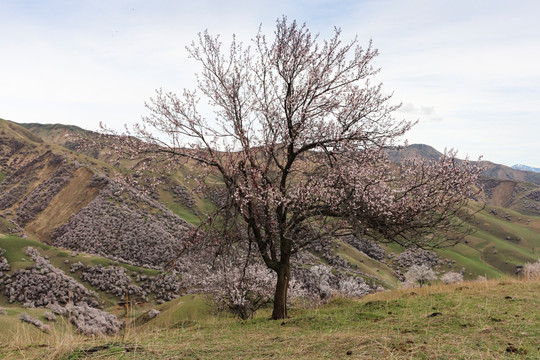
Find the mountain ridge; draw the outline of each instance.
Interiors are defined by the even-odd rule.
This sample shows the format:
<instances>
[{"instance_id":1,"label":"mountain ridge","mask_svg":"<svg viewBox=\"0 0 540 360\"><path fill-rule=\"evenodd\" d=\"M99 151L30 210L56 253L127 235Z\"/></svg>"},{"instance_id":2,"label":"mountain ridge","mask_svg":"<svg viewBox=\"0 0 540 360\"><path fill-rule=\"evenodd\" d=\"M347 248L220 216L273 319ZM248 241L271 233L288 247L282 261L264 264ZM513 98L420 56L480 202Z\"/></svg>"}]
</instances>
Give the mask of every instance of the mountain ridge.
<instances>
[{"instance_id":1,"label":"mountain ridge","mask_svg":"<svg viewBox=\"0 0 540 360\"><path fill-rule=\"evenodd\" d=\"M516 164L512 166L510 166L514 169L524 171L528 171L533 172L540 173L540 168L521 164Z\"/></svg>"},{"instance_id":2,"label":"mountain ridge","mask_svg":"<svg viewBox=\"0 0 540 360\"><path fill-rule=\"evenodd\" d=\"M99 137L99 133L81 128L73 125L55 124L25 123L20 123L19 125L30 131L31 133L47 142L51 142L65 147L71 150L77 150L77 141L73 141L78 137L87 138L95 138ZM482 160L478 163L486 168L483 175L503 180L527 181L540 186L540 172L532 170L537 168L530 168L518 169L499 164L486 160ZM426 160L438 160L442 153L431 146L426 144L411 144L404 147L384 149L391 161L398 162L406 158L418 158ZM100 158L97 155L93 157Z\"/></svg>"}]
</instances>

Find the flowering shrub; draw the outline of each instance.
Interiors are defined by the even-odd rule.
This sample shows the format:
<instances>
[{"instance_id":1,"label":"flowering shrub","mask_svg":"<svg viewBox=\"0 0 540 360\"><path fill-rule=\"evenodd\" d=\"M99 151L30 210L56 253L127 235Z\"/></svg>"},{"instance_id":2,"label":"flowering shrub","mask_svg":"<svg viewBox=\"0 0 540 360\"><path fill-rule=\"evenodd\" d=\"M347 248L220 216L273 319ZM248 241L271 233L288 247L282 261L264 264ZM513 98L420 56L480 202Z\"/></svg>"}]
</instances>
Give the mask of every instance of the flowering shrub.
<instances>
[{"instance_id":1,"label":"flowering shrub","mask_svg":"<svg viewBox=\"0 0 540 360\"><path fill-rule=\"evenodd\" d=\"M49 321L53 322L56 321L56 317L52 312L48 311L43 314L44 318L48 320Z\"/></svg>"},{"instance_id":2,"label":"flowering shrub","mask_svg":"<svg viewBox=\"0 0 540 360\"><path fill-rule=\"evenodd\" d=\"M83 263L79 261L79 262L74 263L70 265L70 273L74 273L84 268L84 264Z\"/></svg>"},{"instance_id":3,"label":"flowering shrub","mask_svg":"<svg viewBox=\"0 0 540 360\"><path fill-rule=\"evenodd\" d=\"M431 268L426 265L412 265L405 274L405 280L404 287L412 287L418 285L422 286L429 283L437 278L436 274L435 274Z\"/></svg>"},{"instance_id":4,"label":"flowering shrub","mask_svg":"<svg viewBox=\"0 0 540 360\"><path fill-rule=\"evenodd\" d=\"M160 314L160 311L156 309L152 309L147 313L148 319L151 319L155 317Z\"/></svg>"},{"instance_id":5,"label":"flowering shrub","mask_svg":"<svg viewBox=\"0 0 540 360\"><path fill-rule=\"evenodd\" d=\"M350 277L344 277L340 279L338 284L339 294L346 297L361 297L373 292L369 285L366 284L361 278L349 276Z\"/></svg>"},{"instance_id":6,"label":"flowering shrub","mask_svg":"<svg viewBox=\"0 0 540 360\"><path fill-rule=\"evenodd\" d=\"M251 318L255 312L263 306L271 301L276 279L275 274L264 266L258 263L248 264L244 267L240 266L233 259L220 257L217 260L214 266L202 266L194 271L193 273L184 275L183 282L191 288L197 287L204 292L212 295L216 305L221 310L229 310L243 320Z\"/></svg>"},{"instance_id":7,"label":"flowering shrub","mask_svg":"<svg viewBox=\"0 0 540 360\"><path fill-rule=\"evenodd\" d=\"M172 274L163 273L155 277L145 277L144 279L138 278L142 281L141 287L145 294L153 293L158 302L169 301L174 299L178 297L182 287L182 283L176 274Z\"/></svg>"},{"instance_id":8,"label":"flowering shrub","mask_svg":"<svg viewBox=\"0 0 540 360\"><path fill-rule=\"evenodd\" d=\"M125 268L117 266L112 266L104 267L99 264L95 266L86 266L80 262L75 262L70 267L70 272L73 273L82 269L81 275L81 279L88 282L99 290L112 294L118 297L125 298L126 293L130 296L137 296L146 301L148 293L153 293L156 299L161 302L171 300L179 296L181 289L181 282L176 274L161 274L155 277L144 275L134 273L136 282L140 283L140 286L132 284L132 279L128 276Z\"/></svg>"},{"instance_id":9,"label":"flowering shrub","mask_svg":"<svg viewBox=\"0 0 540 360\"><path fill-rule=\"evenodd\" d=\"M330 267L323 265L316 265L310 268L310 276L303 279L305 285L308 289L307 293L309 297L316 299L318 301L324 301L328 299L335 293L336 289L334 276L332 275Z\"/></svg>"},{"instance_id":10,"label":"flowering shrub","mask_svg":"<svg viewBox=\"0 0 540 360\"><path fill-rule=\"evenodd\" d=\"M85 304L78 306L69 306L63 307L56 304L50 306L52 312L69 318L70 322L74 325L80 333L87 335L112 335L118 332L124 326L118 320L116 316L95 308L90 307Z\"/></svg>"},{"instance_id":11,"label":"flowering shrub","mask_svg":"<svg viewBox=\"0 0 540 360\"><path fill-rule=\"evenodd\" d=\"M85 267L81 274L81 279L88 282L99 290L112 294L119 297L125 298L126 293L130 295L143 296L143 290L138 286L131 284L131 278L128 276L125 268L112 266L104 267L99 264L98 265Z\"/></svg>"},{"instance_id":12,"label":"flowering shrub","mask_svg":"<svg viewBox=\"0 0 540 360\"><path fill-rule=\"evenodd\" d=\"M41 321L36 318L31 316L25 312L24 312L20 314L19 318L21 321L29 323L39 328L43 331L50 331L50 326L45 324Z\"/></svg>"},{"instance_id":13,"label":"flowering shrub","mask_svg":"<svg viewBox=\"0 0 540 360\"><path fill-rule=\"evenodd\" d=\"M534 263L526 263L523 268L523 275L527 278L531 278L529 279L540 277L540 260L539 260Z\"/></svg>"},{"instance_id":14,"label":"flowering shrub","mask_svg":"<svg viewBox=\"0 0 540 360\"><path fill-rule=\"evenodd\" d=\"M176 185L171 188L171 189L173 193L174 200L179 203L189 208L192 208L195 203L195 200L191 194L188 189L181 185Z\"/></svg>"},{"instance_id":15,"label":"flowering shrub","mask_svg":"<svg viewBox=\"0 0 540 360\"><path fill-rule=\"evenodd\" d=\"M10 270L10 266L7 260L3 256L5 253L7 251L1 248L0 249L0 279L2 278L4 272L8 272ZM0 280L0 285L2 284Z\"/></svg>"},{"instance_id":16,"label":"flowering shrub","mask_svg":"<svg viewBox=\"0 0 540 360\"><path fill-rule=\"evenodd\" d=\"M346 242L373 259L380 261L385 258L386 254L383 248L379 245L369 240L364 238L360 238L353 236L349 236L344 239Z\"/></svg>"},{"instance_id":17,"label":"flowering shrub","mask_svg":"<svg viewBox=\"0 0 540 360\"><path fill-rule=\"evenodd\" d=\"M31 247L28 247L26 253L36 263L26 269L21 269L16 271L4 281L5 287L4 291L10 303L17 301L24 303L28 307L43 307L47 305L56 303L65 304L72 302L76 304L86 304L92 306L98 306L98 302L95 300L96 294L90 291L71 277L65 275L63 271L51 265L49 261L40 256L38 251Z\"/></svg>"},{"instance_id":18,"label":"flowering shrub","mask_svg":"<svg viewBox=\"0 0 540 360\"><path fill-rule=\"evenodd\" d=\"M335 242L329 241L327 242L314 242L307 245L306 249L313 251L318 254L320 258L330 265L335 268L340 267L347 267L348 263L338 254L336 254L336 250L337 246ZM307 263L301 262L303 264Z\"/></svg>"},{"instance_id":19,"label":"flowering shrub","mask_svg":"<svg viewBox=\"0 0 540 360\"><path fill-rule=\"evenodd\" d=\"M133 189L110 180L108 184L100 191L99 195L77 214L73 215L67 223L54 229L51 235L53 245L74 250L81 251L106 257L134 265L160 269L165 264L175 259L179 250L183 248L185 235L189 230L189 225L183 220L159 203Z\"/></svg>"},{"instance_id":20,"label":"flowering shrub","mask_svg":"<svg viewBox=\"0 0 540 360\"><path fill-rule=\"evenodd\" d=\"M328 301L335 295L339 295L347 297L358 297L365 296L373 291L361 278L344 274L340 272L333 273L331 267L324 265L315 265L308 269L302 268L295 268L292 275L294 280L294 285L291 289L291 298L296 296L305 298L316 303L324 303Z\"/></svg>"},{"instance_id":21,"label":"flowering shrub","mask_svg":"<svg viewBox=\"0 0 540 360\"><path fill-rule=\"evenodd\" d=\"M439 257L435 252L416 248L417 249L409 249L398 255L394 260L394 262L398 267L409 268L414 265L420 266L424 265L430 268L438 264L439 262Z\"/></svg>"},{"instance_id":22,"label":"flowering shrub","mask_svg":"<svg viewBox=\"0 0 540 360\"><path fill-rule=\"evenodd\" d=\"M453 272L447 272L449 273L445 273L441 278L441 281L445 284L454 284L461 283L463 280L463 275L459 273Z\"/></svg>"}]
</instances>

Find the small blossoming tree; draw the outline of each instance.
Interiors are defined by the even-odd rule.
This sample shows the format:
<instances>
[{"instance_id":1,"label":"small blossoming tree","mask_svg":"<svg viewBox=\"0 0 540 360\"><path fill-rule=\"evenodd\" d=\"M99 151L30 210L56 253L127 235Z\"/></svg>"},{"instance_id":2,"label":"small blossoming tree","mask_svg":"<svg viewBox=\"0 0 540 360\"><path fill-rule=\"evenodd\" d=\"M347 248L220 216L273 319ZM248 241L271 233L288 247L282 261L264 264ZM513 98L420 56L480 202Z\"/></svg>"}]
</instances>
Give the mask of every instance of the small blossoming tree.
<instances>
[{"instance_id":1,"label":"small blossoming tree","mask_svg":"<svg viewBox=\"0 0 540 360\"><path fill-rule=\"evenodd\" d=\"M460 273L452 272L448 272L441 276L441 281L445 284L454 284L461 283L463 280L463 275Z\"/></svg>"},{"instance_id":2,"label":"small blossoming tree","mask_svg":"<svg viewBox=\"0 0 540 360\"><path fill-rule=\"evenodd\" d=\"M438 162L422 162L415 160L396 165L387 160L383 150L397 141L414 123L394 120L392 114L399 106L391 105L380 84L374 84L369 80L379 72L371 63L378 53L370 43L364 50L356 41L342 42L340 30L336 29L333 37L324 40L312 34L306 26L282 19L278 20L273 39L269 39L259 31L248 48L234 38L229 48L224 50L219 38L205 32L187 49L192 58L202 66L198 78L198 92L185 90L181 96L160 90L147 106L150 112L135 129L124 134L117 148L130 150L129 157L144 155L146 165L157 159L170 163L181 161L197 165L197 170L220 177L227 196L221 207L226 210L227 221L217 221L218 227L206 227L205 234L210 236L215 229L234 231L238 240L247 243L261 258L266 266L277 274L273 300L273 320L287 317L286 303L292 256L313 242L329 241L337 236L362 235L381 241L394 241L404 246L430 247L440 245L449 239L458 240L456 233L466 212L464 208L479 170L469 163L456 160L454 152L447 152ZM207 119L200 108L200 98L207 100L215 112L215 118Z\"/></svg>"},{"instance_id":3,"label":"small blossoming tree","mask_svg":"<svg viewBox=\"0 0 540 360\"><path fill-rule=\"evenodd\" d=\"M438 279L435 273L429 266L425 265L412 265L405 274L405 281L404 285L407 287L412 287L418 284L421 286L428 284L432 281Z\"/></svg>"}]
</instances>

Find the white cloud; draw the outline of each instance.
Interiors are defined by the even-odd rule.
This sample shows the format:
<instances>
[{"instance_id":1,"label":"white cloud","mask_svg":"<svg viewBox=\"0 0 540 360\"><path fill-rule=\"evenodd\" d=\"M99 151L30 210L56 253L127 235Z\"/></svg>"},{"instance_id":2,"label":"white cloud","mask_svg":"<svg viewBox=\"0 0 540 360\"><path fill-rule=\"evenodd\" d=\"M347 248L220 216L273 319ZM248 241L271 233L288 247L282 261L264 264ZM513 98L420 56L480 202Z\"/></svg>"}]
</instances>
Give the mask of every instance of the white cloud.
<instances>
[{"instance_id":1,"label":"white cloud","mask_svg":"<svg viewBox=\"0 0 540 360\"><path fill-rule=\"evenodd\" d=\"M432 106L416 106L411 103L407 103L400 108L396 114L401 115L408 117L416 117L425 121L435 122L439 122L443 120L435 111L435 108Z\"/></svg>"}]
</instances>

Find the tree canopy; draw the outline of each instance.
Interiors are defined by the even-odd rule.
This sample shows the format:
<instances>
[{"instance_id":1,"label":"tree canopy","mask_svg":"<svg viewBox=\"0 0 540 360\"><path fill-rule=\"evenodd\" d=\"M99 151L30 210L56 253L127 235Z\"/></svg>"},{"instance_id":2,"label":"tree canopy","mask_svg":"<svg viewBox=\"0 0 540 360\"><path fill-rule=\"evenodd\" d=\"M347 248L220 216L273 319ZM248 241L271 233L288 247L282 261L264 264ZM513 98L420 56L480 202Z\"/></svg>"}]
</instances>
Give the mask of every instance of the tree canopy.
<instances>
[{"instance_id":1,"label":"tree canopy","mask_svg":"<svg viewBox=\"0 0 540 360\"><path fill-rule=\"evenodd\" d=\"M473 185L480 171L475 165L455 158L455 152L447 152L437 162L426 162L415 159L394 165L387 159L384 150L395 145L414 124L408 121L396 120L393 115L400 105L392 105L381 84L372 84L372 78L380 71L371 64L378 53L370 43L363 49L356 39L345 43L338 28L329 40L313 35L305 25L283 18L278 20L273 39L268 39L260 29L248 47L234 37L229 47L224 48L219 37L204 32L187 49L192 58L201 65L197 90L186 90L180 95L159 90L147 105L149 113L132 133L125 133L123 147L148 160L166 157L169 161L192 161L221 179L227 195L222 210L227 220L219 222L220 229L230 231L228 236L252 246L269 269L277 273L273 319L287 317L286 301L292 255L314 242L328 241L344 235L369 236L380 241L393 241L405 246L432 247L454 242L459 238L461 222L468 214L464 207L475 192ZM207 100L216 117L208 118L201 108L201 100Z\"/></svg>"}]
</instances>

